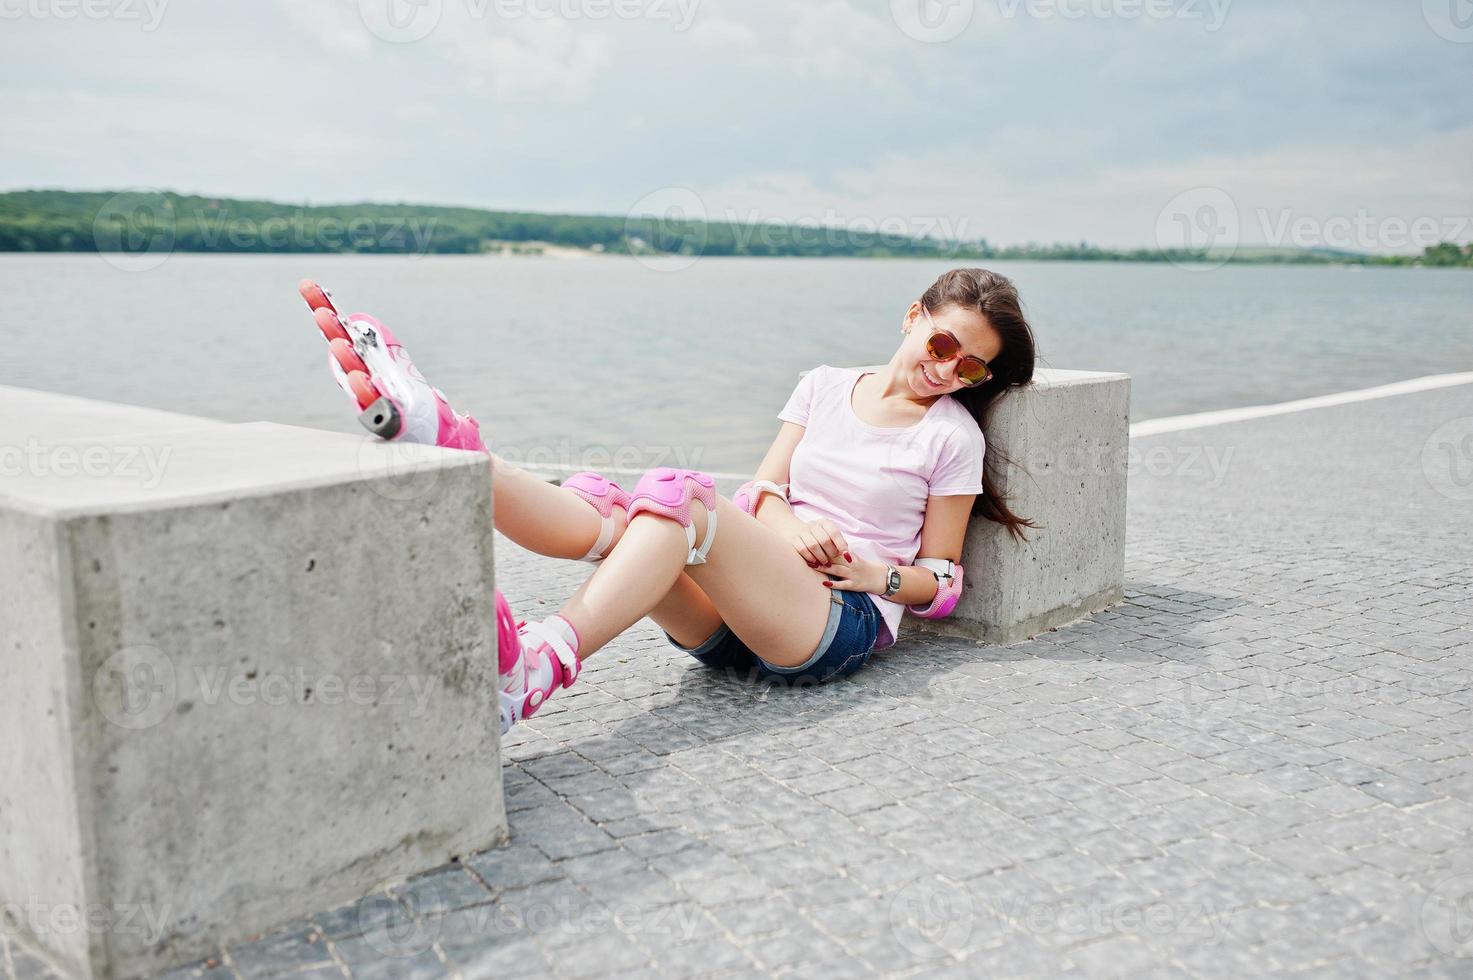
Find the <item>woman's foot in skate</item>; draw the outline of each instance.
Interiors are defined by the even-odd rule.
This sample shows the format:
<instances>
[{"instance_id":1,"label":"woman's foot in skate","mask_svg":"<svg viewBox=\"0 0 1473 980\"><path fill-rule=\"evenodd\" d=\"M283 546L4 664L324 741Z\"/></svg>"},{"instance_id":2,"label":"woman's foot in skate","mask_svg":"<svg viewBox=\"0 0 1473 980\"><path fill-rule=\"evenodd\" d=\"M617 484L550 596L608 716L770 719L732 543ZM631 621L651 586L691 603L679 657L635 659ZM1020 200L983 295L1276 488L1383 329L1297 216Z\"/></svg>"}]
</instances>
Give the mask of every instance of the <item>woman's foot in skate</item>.
<instances>
[{"instance_id":1,"label":"woman's foot in skate","mask_svg":"<svg viewBox=\"0 0 1473 980\"><path fill-rule=\"evenodd\" d=\"M373 434L385 439L486 452L476 420L470 416L455 414L443 394L429 385L392 332L373 317L362 313L340 315L326 290L308 279L299 283L299 291L313 313L317 325L329 346L329 363L338 385L352 398L362 424Z\"/></svg>"},{"instance_id":2,"label":"woman's foot in skate","mask_svg":"<svg viewBox=\"0 0 1473 980\"><path fill-rule=\"evenodd\" d=\"M582 670L578 652L579 640L575 629L565 618L556 615L535 623L515 621L503 594L497 589L495 609L498 629L500 725L503 736L517 722L534 714L557 689L571 686Z\"/></svg>"}]
</instances>

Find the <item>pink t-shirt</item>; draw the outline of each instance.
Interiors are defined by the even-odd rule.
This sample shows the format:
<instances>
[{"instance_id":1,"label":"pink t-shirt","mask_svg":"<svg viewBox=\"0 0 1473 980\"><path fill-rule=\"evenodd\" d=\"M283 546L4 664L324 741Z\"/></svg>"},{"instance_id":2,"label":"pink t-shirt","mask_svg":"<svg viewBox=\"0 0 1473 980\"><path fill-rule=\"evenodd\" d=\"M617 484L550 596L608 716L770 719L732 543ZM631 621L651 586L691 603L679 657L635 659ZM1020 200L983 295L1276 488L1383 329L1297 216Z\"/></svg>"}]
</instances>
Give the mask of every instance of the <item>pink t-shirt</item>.
<instances>
[{"instance_id":1,"label":"pink t-shirt","mask_svg":"<svg viewBox=\"0 0 1473 980\"><path fill-rule=\"evenodd\" d=\"M841 530L854 555L898 565L914 563L929 496L981 494L985 441L979 425L963 405L947 394L935 400L922 420L908 427L876 427L861 420L853 409L851 395L863 371L822 365L803 375L778 417L807 428L791 459L789 499L795 515L804 522L827 517ZM886 647L895 643L904 606L871 593L884 622L875 647Z\"/></svg>"}]
</instances>

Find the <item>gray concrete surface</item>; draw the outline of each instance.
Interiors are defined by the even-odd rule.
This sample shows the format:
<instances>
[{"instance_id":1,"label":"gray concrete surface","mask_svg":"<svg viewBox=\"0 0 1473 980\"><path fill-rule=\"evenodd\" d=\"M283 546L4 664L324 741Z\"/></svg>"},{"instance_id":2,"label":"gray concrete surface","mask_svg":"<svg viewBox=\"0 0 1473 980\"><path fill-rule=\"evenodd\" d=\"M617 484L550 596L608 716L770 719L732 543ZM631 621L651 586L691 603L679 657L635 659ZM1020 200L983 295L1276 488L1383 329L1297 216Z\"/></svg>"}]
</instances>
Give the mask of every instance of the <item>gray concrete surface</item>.
<instances>
[{"instance_id":1,"label":"gray concrete surface","mask_svg":"<svg viewBox=\"0 0 1473 980\"><path fill-rule=\"evenodd\" d=\"M0 453L0 577L7 589L0 625L0 889L1 977L23 971L38 946L75 974L133 976L201 955L280 921L362 895L385 880L499 843L506 835L495 691L490 469L479 456L436 450L407 454L373 440L265 424L230 425L0 389L0 410L12 424Z\"/></svg>"},{"instance_id":2,"label":"gray concrete surface","mask_svg":"<svg viewBox=\"0 0 1473 980\"><path fill-rule=\"evenodd\" d=\"M287 922L257 942L227 946L176 977L669 977L791 975L805 977L1465 977L1473 975L1473 938L1457 915L1473 902L1473 455L1473 388L1464 387L1132 441L1124 602L1030 641L997 647L909 632L852 678L814 690L776 691L702 669L667 646L646 622L591 659L580 683L511 735L505 747L511 844L382 888L360 903ZM543 615L570 593L588 567L530 556L503 542L497 570L519 616ZM48 971L9 943L5 969L26 980Z\"/></svg>"}]
</instances>

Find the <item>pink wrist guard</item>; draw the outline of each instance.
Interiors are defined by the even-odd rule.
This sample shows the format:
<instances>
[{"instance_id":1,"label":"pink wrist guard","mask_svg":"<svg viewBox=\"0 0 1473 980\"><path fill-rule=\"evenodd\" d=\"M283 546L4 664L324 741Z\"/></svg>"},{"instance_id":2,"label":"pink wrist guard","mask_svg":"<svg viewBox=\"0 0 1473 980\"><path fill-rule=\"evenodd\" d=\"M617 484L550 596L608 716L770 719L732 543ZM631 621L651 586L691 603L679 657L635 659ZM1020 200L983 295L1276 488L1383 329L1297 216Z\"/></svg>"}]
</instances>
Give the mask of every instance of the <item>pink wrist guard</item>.
<instances>
[{"instance_id":1,"label":"pink wrist guard","mask_svg":"<svg viewBox=\"0 0 1473 980\"><path fill-rule=\"evenodd\" d=\"M742 510L750 515L755 514L761 494L766 493L772 493L787 501L788 485L776 485L773 481L759 480L753 480L745 483L737 490L732 499Z\"/></svg>"},{"instance_id":2,"label":"pink wrist guard","mask_svg":"<svg viewBox=\"0 0 1473 980\"><path fill-rule=\"evenodd\" d=\"M906 607L915 615L922 618L944 618L952 613L961 595L963 580L963 567L947 560L922 558L915 561L916 565L928 568L936 576L938 584L937 593L931 602L923 607L912 605Z\"/></svg>"}]
</instances>

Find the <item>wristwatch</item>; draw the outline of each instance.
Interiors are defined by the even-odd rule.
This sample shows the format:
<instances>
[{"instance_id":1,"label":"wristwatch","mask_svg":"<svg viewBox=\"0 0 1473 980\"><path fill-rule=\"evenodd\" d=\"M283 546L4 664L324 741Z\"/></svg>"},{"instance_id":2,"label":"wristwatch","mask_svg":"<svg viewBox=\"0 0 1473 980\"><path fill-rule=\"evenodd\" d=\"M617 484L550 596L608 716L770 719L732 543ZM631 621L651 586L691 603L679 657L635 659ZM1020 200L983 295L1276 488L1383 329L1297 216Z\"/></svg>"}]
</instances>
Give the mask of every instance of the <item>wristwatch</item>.
<instances>
[{"instance_id":1,"label":"wristwatch","mask_svg":"<svg viewBox=\"0 0 1473 980\"><path fill-rule=\"evenodd\" d=\"M889 598L898 592L902 585L900 574L897 568L892 565L886 564L887 571L886 588L881 597Z\"/></svg>"}]
</instances>

